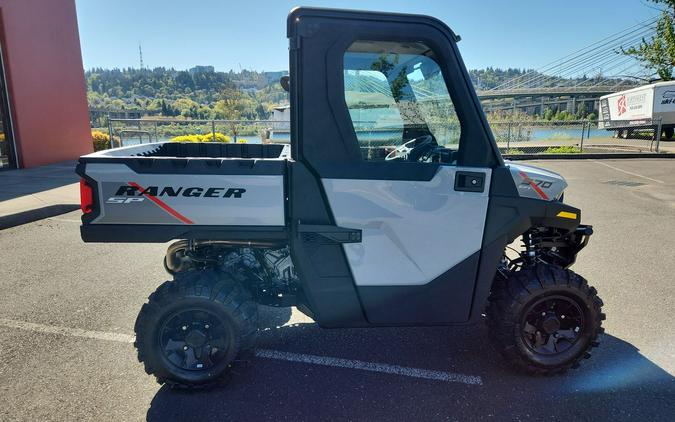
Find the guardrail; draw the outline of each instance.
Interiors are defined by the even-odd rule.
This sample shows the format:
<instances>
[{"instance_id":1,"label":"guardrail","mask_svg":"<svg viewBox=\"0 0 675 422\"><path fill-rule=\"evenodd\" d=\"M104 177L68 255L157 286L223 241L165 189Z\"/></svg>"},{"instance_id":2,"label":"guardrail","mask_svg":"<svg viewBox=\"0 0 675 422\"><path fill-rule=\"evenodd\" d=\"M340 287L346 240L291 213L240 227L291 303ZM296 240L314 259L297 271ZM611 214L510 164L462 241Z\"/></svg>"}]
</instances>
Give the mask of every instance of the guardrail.
<instances>
[{"instance_id":1,"label":"guardrail","mask_svg":"<svg viewBox=\"0 0 675 422\"><path fill-rule=\"evenodd\" d=\"M674 135L669 127L664 128L660 119L655 120L598 122L587 120L565 121L528 120L510 121L491 121L490 126L502 154L509 156L540 156L566 154L610 154L675 152L675 142L669 142ZM180 135L197 135L228 142L239 142L258 143L267 141L278 142L290 142L289 122L273 120L198 120L176 119L109 119L109 131L112 146L116 146L168 140ZM374 122L360 122L364 132L372 145L392 144L392 129L380 130ZM662 131L669 136L662 141Z\"/></svg>"},{"instance_id":2,"label":"guardrail","mask_svg":"<svg viewBox=\"0 0 675 422\"><path fill-rule=\"evenodd\" d=\"M146 138L148 142L155 142L170 139L177 136L194 135L211 135L213 139L222 138L220 135L228 137L230 142L251 142L258 143L265 139L269 139L269 135L275 132L288 132L289 123L275 120L244 120L192 119L118 119L110 118L108 122L108 130L112 146L120 146L143 143Z\"/></svg>"}]
</instances>

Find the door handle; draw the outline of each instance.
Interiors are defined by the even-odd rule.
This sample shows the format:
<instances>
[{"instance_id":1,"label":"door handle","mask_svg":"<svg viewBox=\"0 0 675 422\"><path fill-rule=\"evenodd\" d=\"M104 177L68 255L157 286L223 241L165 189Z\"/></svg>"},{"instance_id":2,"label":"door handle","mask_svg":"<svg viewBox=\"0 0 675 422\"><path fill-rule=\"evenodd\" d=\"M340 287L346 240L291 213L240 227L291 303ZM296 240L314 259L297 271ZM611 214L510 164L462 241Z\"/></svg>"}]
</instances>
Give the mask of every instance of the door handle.
<instances>
[{"instance_id":1,"label":"door handle","mask_svg":"<svg viewBox=\"0 0 675 422\"><path fill-rule=\"evenodd\" d=\"M308 225L299 223L297 229L298 233L313 233L321 236L336 243L360 243L362 240L362 230L358 229L345 228L337 226L327 225Z\"/></svg>"},{"instance_id":2,"label":"door handle","mask_svg":"<svg viewBox=\"0 0 675 422\"><path fill-rule=\"evenodd\" d=\"M455 184L454 189L455 191L476 192L483 192L485 188L485 174L479 172L457 171L455 175Z\"/></svg>"}]
</instances>

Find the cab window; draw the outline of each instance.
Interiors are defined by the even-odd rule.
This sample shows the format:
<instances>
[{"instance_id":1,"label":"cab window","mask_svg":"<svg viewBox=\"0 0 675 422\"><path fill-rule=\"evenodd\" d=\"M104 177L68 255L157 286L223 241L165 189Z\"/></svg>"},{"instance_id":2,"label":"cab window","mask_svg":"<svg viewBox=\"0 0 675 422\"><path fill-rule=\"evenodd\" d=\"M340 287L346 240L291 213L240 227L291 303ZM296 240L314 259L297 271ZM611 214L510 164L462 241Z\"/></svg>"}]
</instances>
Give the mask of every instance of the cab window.
<instances>
[{"instance_id":1,"label":"cab window","mask_svg":"<svg viewBox=\"0 0 675 422\"><path fill-rule=\"evenodd\" d=\"M344 53L344 83L345 99L362 158L369 161L394 161L456 164L456 158L460 136L460 125L439 65L432 50L420 42L356 41Z\"/></svg>"}]
</instances>

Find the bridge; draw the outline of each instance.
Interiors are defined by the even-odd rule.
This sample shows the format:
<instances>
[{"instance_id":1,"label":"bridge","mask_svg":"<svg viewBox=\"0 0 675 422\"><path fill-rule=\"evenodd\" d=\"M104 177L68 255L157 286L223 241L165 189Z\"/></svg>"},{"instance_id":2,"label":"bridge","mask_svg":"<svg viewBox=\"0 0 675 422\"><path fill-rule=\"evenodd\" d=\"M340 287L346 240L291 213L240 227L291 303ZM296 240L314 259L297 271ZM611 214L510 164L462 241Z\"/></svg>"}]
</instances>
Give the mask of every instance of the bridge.
<instances>
[{"instance_id":1,"label":"bridge","mask_svg":"<svg viewBox=\"0 0 675 422\"><path fill-rule=\"evenodd\" d=\"M643 40L655 36L658 17L654 17L610 35L602 39L551 62L546 65L528 72L490 88L477 87L477 93L487 111L504 110L523 110L529 113L542 113L547 106L558 110L562 109L575 113L581 103L587 111L598 111L598 98L604 95L645 84L654 76L644 68L638 60L620 52L633 47L638 47Z\"/></svg>"},{"instance_id":2,"label":"bridge","mask_svg":"<svg viewBox=\"0 0 675 422\"><path fill-rule=\"evenodd\" d=\"M586 113L595 112L599 109L599 98L622 89L632 87L636 85L626 85L621 88L614 86L568 87L524 88L493 90L478 90L477 94L486 112L503 111L522 111L528 114L543 114L546 108L557 110L565 110L571 113L577 113L580 104Z\"/></svg>"},{"instance_id":3,"label":"bridge","mask_svg":"<svg viewBox=\"0 0 675 422\"><path fill-rule=\"evenodd\" d=\"M519 88L491 90L477 90L477 95L481 100L485 100L509 98L534 97L556 97L567 96L569 97L588 96L596 98L616 91L621 86L613 85L611 86L568 87L563 86L540 88ZM627 88L635 86L634 84L626 84L622 87Z\"/></svg>"}]
</instances>

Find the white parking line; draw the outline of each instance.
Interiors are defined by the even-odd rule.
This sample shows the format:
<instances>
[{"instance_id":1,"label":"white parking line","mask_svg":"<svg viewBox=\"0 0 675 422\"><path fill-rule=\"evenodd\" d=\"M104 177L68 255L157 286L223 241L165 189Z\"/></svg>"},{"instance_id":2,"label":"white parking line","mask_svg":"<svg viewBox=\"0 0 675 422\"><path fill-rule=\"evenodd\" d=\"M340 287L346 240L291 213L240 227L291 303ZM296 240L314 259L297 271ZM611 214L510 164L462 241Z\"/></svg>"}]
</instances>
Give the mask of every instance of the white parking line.
<instances>
[{"instance_id":1,"label":"white parking line","mask_svg":"<svg viewBox=\"0 0 675 422\"><path fill-rule=\"evenodd\" d=\"M36 332L64 335L66 336L86 338L100 340L128 343L134 343L135 336L125 334L86 330L75 328L48 325L0 318L0 326Z\"/></svg>"},{"instance_id":2,"label":"white parking line","mask_svg":"<svg viewBox=\"0 0 675 422\"><path fill-rule=\"evenodd\" d=\"M590 160L598 164L600 164L620 172L634 176L643 178L652 181L663 184L665 184L665 182L660 180L651 178L640 174L621 169L603 162L596 160Z\"/></svg>"},{"instance_id":3,"label":"white parking line","mask_svg":"<svg viewBox=\"0 0 675 422\"><path fill-rule=\"evenodd\" d=\"M481 377L447 372L380 363L314 355L294 353L265 349L259 349L255 351L257 357L333 367L359 370L397 375L446 382L453 382L471 385L483 385ZM134 343L135 337L131 335L50 325L14 320L0 317L0 326L10 328L42 333L54 334L67 336L125 343Z\"/></svg>"},{"instance_id":4,"label":"white parking line","mask_svg":"<svg viewBox=\"0 0 675 422\"><path fill-rule=\"evenodd\" d=\"M255 354L258 357L334 367L353 369L412 377L447 382L455 382L473 385L483 385L482 380L480 376L473 376L440 371L406 367L395 365L321 356L314 355L293 353L264 349L258 349Z\"/></svg>"}]
</instances>

